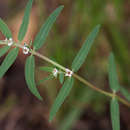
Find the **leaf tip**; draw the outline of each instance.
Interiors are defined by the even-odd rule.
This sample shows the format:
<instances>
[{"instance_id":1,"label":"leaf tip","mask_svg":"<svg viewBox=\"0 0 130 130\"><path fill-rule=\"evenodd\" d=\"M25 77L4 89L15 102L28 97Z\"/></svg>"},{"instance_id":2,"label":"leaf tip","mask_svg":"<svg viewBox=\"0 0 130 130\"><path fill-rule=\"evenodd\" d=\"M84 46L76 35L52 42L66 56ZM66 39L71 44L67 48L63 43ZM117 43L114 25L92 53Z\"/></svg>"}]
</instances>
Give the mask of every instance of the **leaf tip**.
<instances>
[{"instance_id":1,"label":"leaf tip","mask_svg":"<svg viewBox=\"0 0 130 130\"><path fill-rule=\"evenodd\" d=\"M47 120L51 123L54 117L51 113L50 111L49 120Z\"/></svg>"},{"instance_id":2,"label":"leaf tip","mask_svg":"<svg viewBox=\"0 0 130 130\"><path fill-rule=\"evenodd\" d=\"M63 11L64 5L60 5L58 8L61 13L62 9Z\"/></svg>"},{"instance_id":3,"label":"leaf tip","mask_svg":"<svg viewBox=\"0 0 130 130\"><path fill-rule=\"evenodd\" d=\"M109 56L112 57L114 56L113 52L111 52Z\"/></svg>"},{"instance_id":4,"label":"leaf tip","mask_svg":"<svg viewBox=\"0 0 130 130\"><path fill-rule=\"evenodd\" d=\"M52 118L49 118L49 123L53 122L52 121Z\"/></svg>"},{"instance_id":5,"label":"leaf tip","mask_svg":"<svg viewBox=\"0 0 130 130\"><path fill-rule=\"evenodd\" d=\"M64 5L60 5L59 8L63 9L64 7Z\"/></svg>"},{"instance_id":6,"label":"leaf tip","mask_svg":"<svg viewBox=\"0 0 130 130\"><path fill-rule=\"evenodd\" d=\"M109 62L114 59L114 55L113 52L110 52L109 57Z\"/></svg>"},{"instance_id":7,"label":"leaf tip","mask_svg":"<svg viewBox=\"0 0 130 130\"><path fill-rule=\"evenodd\" d=\"M96 27L98 31L101 27L101 24L99 24L96 26Z\"/></svg>"},{"instance_id":8,"label":"leaf tip","mask_svg":"<svg viewBox=\"0 0 130 130\"><path fill-rule=\"evenodd\" d=\"M40 95L38 98L41 102L43 99Z\"/></svg>"}]
</instances>

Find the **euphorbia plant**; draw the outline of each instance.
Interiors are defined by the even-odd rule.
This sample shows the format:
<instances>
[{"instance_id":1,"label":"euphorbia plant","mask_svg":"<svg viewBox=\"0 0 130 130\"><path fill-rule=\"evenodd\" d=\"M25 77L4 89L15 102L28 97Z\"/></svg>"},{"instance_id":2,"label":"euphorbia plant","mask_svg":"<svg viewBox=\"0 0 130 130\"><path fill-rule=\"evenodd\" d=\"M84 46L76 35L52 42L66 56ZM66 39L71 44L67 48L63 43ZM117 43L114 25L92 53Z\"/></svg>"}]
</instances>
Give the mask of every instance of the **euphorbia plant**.
<instances>
[{"instance_id":1,"label":"euphorbia plant","mask_svg":"<svg viewBox=\"0 0 130 130\"><path fill-rule=\"evenodd\" d=\"M13 40L11 32L3 21L4 20L0 19L0 29L4 36L6 37L5 40L0 40L0 44L5 46L0 49L0 56L2 56L13 46L10 51L5 58L0 67L0 78L2 78L5 73L15 61L17 56L18 56L19 49L23 49L23 54L27 55L27 57L25 65L25 76L26 82L31 93L39 99L42 100L42 98L37 89L35 81L35 56L49 63L55 67L42 66L40 69L42 71L46 71L50 73L50 76L39 82L39 83L45 80L48 80L52 78L58 79L63 86L62 87L59 92L50 111L50 115L49 120L51 121L56 114L59 109L66 98L69 94L72 88L74 83L74 79L78 80L87 86L91 88L100 93L112 98L110 103L111 115L113 130L119 130L120 128L119 115L119 106L118 101L122 102L124 104L129 107L130 107L130 103L125 100L117 95L116 93L120 90L130 102L130 98L128 92L124 88L120 87L118 80L116 71L116 67L113 53L110 54L109 61L109 76L110 88L112 89L112 93L110 92L105 91L93 85L83 78L76 74L76 73L80 68L84 62L93 43L99 31L101 25L97 25L88 36L83 45L74 59L71 66L71 70L61 65L47 57L38 53L38 51L44 44L47 36L53 24L63 8L63 6L60 6L50 15L41 28L39 32L32 43L22 45L21 42L23 41L27 31L29 20L30 13L33 1L34 0L29 0L29 1L26 7L25 12L21 26L18 35L18 43Z\"/></svg>"}]
</instances>

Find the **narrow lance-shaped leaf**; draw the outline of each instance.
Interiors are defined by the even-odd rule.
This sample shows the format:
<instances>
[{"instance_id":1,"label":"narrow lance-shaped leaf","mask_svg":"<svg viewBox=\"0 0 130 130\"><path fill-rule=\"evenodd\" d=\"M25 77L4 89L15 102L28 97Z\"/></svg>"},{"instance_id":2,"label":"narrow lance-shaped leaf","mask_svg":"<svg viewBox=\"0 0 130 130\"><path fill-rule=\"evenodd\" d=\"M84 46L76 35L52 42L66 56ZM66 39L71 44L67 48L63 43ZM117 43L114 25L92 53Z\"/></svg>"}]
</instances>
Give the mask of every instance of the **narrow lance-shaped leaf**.
<instances>
[{"instance_id":1,"label":"narrow lance-shaped leaf","mask_svg":"<svg viewBox=\"0 0 130 130\"><path fill-rule=\"evenodd\" d=\"M121 85L120 90L121 92L125 98L129 101L130 101L130 92L127 91L129 90L127 90L122 86Z\"/></svg>"},{"instance_id":2,"label":"narrow lance-shaped leaf","mask_svg":"<svg viewBox=\"0 0 130 130\"><path fill-rule=\"evenodd\" d=\"M112 126L113 130L120 130L120 119L119 106L118 102L116 98L113 98L111 101L110 107L111 113Z\"/></svg>"},{"instance_id":3,"label":"narrow lance-shaped leaf","mask_svg":"<svg viewBox=\"0 0 130 130\"><path fill-rule=\"evenodd\" d=\"M44 66L39 68L39 69L43 71L49 72L53 72L54 67L53 69L53 67Z\"/></svg>"},{"instance_id":4,"label":"narrow lance-shaped leaf","mask_svg":"<svg viewBox=\"0 0 130 130\"><path fill-rule=\"evenodd\" d=\"M97 25L93 30L88 36L87 39L83 45L75 58L72 63L72 69L74 72L78 71L81 66L84 62L88 54L89 50L90 50L95 38L96 38L97 35L99 31L100 25Z\"/></svg>"},{"instance_id":5,"label":"narrow lance-shaped leaf","mask_svg":"<svg viewBox=\"0 0 130 130\"><path fill-rule=\"evenodd\" d=\"M29 22L30 11L31 11L33 0L29 0L25 9L25 11L22 23L20 27L19 33L18 36L18 40L21 41L22 41L27 31L28 26Z\"/></svg>"},{"instance_id":6,"label":"narrow lance-shaped leaf","mask_svg":"<svg viewBox=\"0 0 130 130\"><path fill-rule=\"evenodd\" d=\"M38 82L38 86L39 85L45 81L50 80L54 78L54 76L52 74L47 77L42 79Z\"/></svg>"},{"instance_id":7,"label":"narrow lance-shaped leaf","mask_svg":"<svg viewBox=\"0 0 130 130\"><path fill-rule=\"evenodd\" d=\"M0 17L0 29L3 34L6 38L11 38L12 36L11 32L8 27Z\"/></svg>"},{"instance_id":8,"label":"narrow lance-shaped leaf","mask_svg":"<svg viewBox=\"0 0 130 130\"><path fill-rule=\"evenodd\" d=\"M15 61L18 54L18 50L20 49L17 48L15 48L11 50L5 58L0 67L0 78L4 77L3 76L10 67L14 62Z\"/></svg>"},{"instance_id":9,"label":"narrow lance-shaped leaf","mask_svg":"<svg viewBox=\"0 0 130 130\"><path fill-rule=\"evenodd\" d=\"M9 46L5 46L2 48L0 48L0 57L1 57L8 51L10 47Z\"/></svg>"},{"instance_id":10,"label":"narrow lance-shaped leaf","mask_svg":"<svg viewBox=\"0 0 130 130\"><path fill-rule=\"evenodd\" d=\"M36 87L35 78L34 74L35 72L35 61L34 56L29 56L26 61L25 68L25 78L29 89L32 93L34 95L39 99L42 100L42 98L39 93Z\"/></svg>"},{"instance_id":11,"label":"narrow lance-shaped leaf","mask_svg":"<svg viewBox=\"0 0 130 130\"><path fill-rule=\"evenodd\" d=\"M117 92L119 89L118 76L117 78L116 66L113 53L111 53L109 57L109 69L108 67L109 75L109 82L111 89L115 92Z\"/></svg>"},{"instance_id":12,"label":"narrow lance-shaped leaf","mask_svg":"<svg viewBox=\"0 0 130 130\"><path fill-rule=\"evenodd\" d=\"M56 20L56 19L60 13L63 8L63 6L58 7L51 15L50 15L41 28L34 41L33 45L35 49L36 50L42 47L42 46L45 42L46 38L47 37L50 30L52 26Z\"/></svg>"},{"instance_id":13,"label":"narrow lance-shaped leaf","mask_svg":"<svg viewBox=\"0 0 130 130\"><path fill-rule=\"evenodd\" d=\"M55 100L50 112L49 121L53 121L52 120L56 114L60 107L63 103L66 97L68 96L73 85L73 78L68 78L64 83L61 89L60 88L60 93L59 91L58 95Z\"/></svg>"},{"instance_id":14,"label":"narrow lance-shaped leaf","mask_svg":"<svg viewBox=\"0 0 130 130\"><path fill-rule=\"evenodd\" d=\"M64 81L64 73L61 72L59 75L59 80L62 85Z\"/></svg>"},{"instance_id":15,"label":"narrow lance-shaped leaf","mask_svg":"<svg viewBox=\"0 0 130 130\"><path fill-rule=\"evenodd\" d=\"M83 88L80 92L79 90L79 94L80 95L76 96L76 105L72 105L71 109L70 107L69 109L70 109L68 113L67 111L67 113L63 118L60 123L59 126L58 130L72 130L72 127L75 122L80 118L80 114L81 116L83 112L83 106L85 105L82 105L88 103L88 105L91 101L93 96L92 97L93 91L85 87L86 88Z\"/></svg>"},{"instance_id":16,"label":"narrow lance-shaped leaf","mask_svg":"<svg viewBox=\"0 0 130 130\"><path fill-rule=\"evenodd\" d=\"M66 116L65 114L65 117L61 123L60 122L60 126L58 130L72 130L72 128L73 124L77 121L82 112L82 109L76 106L77 107L72 108L69 112L69 114L68 112Z\"/></svg>"}]
</instances>

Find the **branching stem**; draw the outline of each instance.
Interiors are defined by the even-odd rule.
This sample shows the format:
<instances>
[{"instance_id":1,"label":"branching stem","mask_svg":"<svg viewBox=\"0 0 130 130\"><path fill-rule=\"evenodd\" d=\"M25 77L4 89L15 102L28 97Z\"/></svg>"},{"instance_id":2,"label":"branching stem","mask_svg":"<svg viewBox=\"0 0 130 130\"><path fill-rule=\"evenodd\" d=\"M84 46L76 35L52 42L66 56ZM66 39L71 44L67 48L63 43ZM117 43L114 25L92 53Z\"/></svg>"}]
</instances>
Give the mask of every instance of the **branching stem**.
<instances>
[{"instance_id":1,"label":"branching stem","mask_svg":"<svg viewBox=\"0 0 130 130\"><path fill-rule=\"evenodd\" d=\"M72 76L87 86L98 92L99 92L109 97L113 98L113 96L116 96L117 99L124 104L129 107L130 107L130 103L125 100L114 93L111 93L103 90L99 88L98 88L90 83L86 80L78 75L74 73L73 74ZM49 63L55 66L64 71L66 71L66 68L59 64L54 61L53 61L47 57L43 55L42 55L34 50L30 49L30 52L31 54L36 56L43 60L44 60ZM24 48L22 47L24 46L18 43L14 43L13 45L20 48ZM3 41L0 41L0 45L1 44L7 45L7 42Z\"/></svg>"}]
</instances>

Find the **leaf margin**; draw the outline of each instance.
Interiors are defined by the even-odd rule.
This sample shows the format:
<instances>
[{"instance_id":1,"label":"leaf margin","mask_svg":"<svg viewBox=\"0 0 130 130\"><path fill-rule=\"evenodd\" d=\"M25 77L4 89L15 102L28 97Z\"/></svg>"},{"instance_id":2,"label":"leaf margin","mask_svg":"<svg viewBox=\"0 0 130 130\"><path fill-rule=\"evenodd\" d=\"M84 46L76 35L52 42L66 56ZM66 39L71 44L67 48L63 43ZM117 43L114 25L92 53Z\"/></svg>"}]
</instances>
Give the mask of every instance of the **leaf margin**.
<instances>
[{"instance_id":1,"label":"leaf margin","mask_svg":"<svg viewBox=\"0 0 130 130\"><path fill-rule=\"evenodd\" d=\"M28 87L32 94L40 100L42 100L42 98L38 91L36 87L35 78L35 73L34 75L35 71L34 73L35 65L35 60L33 55L31 55L27 57L25 65L25 79Z\"/></svg>"}]
</instances>

